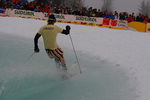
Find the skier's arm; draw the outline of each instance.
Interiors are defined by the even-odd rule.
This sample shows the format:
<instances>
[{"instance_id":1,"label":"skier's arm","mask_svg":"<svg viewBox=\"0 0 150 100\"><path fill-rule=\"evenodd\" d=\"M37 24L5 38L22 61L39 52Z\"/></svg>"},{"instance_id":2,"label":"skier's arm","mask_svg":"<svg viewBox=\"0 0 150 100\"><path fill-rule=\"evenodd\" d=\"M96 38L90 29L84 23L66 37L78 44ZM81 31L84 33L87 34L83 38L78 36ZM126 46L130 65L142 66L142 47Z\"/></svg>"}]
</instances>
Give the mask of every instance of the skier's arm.
<instances>
[{"instance_id":1,"label":"skier's arm","mask_svg":"<svg viewBox=\"0 0 150 100\"><path fill-rule=\"evenodd\" d=\"M39 52L38 44L38 40L41 36L41 35L37 33L35 36L34 41L34 52Z\"/></svg>"},{"instance_id":2,"label":"skier's arm","mask_svg":"<svg viewBox=\"0 0 150 100\"><path fill-rule=\"evenodd\" d=\"M71 29L69 25L67 25L66 28L66 30L63 30L62 33L63 34L67 35L70 34L70 29Z\"/></svg>"}]
</instances>

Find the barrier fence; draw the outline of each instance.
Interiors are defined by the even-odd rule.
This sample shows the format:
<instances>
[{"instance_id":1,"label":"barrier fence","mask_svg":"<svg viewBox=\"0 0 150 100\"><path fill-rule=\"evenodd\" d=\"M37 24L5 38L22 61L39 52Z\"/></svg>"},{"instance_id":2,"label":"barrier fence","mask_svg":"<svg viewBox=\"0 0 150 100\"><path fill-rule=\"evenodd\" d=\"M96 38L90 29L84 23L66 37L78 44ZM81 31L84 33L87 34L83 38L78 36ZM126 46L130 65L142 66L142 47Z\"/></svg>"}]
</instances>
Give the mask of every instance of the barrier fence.
<instances>
[{"instance_id":1,"label":"barrier fence","mask_svg":"<svg viewBox=\"0 0 150 100\"><path fill-rule=\"evenodd\" d=\"M146 32L150 33L150 23L147 24Z\"/></svg>"},{"instance_id":2,"label":"barrier fence","mask_svg":"<svg viewBox=\"0 0 150 100\"><path fill-rule=\"evenodd\" d=\"M4 16L2 17L8 16L5 12L7 11L5 9L1 9L0 7L0 16Z\"/></svg>"},{"instance_id":3,"label":"barrier fence","mask_svg":"<svg viewBox=\"0 0 150 100\"><path fill-rule=\"evenodd\" d=\"M130 29L130 28L127 22L125 21L120 20L116 19L114 20L107 18L92 17L82 16L73 15L61 14L54 14L58 22L71 23L75 24L90 25L104 27L119 29L127 30ZM29 18L35 19L46 20L48 19L48 14L46 13L41 12L37 12L26 10L10 9L0 9L0 16L18 17ZM147 28L142 30L145 32L150 32L150 22L148 25L147 23Z\"/></svg>"}]
</instances>

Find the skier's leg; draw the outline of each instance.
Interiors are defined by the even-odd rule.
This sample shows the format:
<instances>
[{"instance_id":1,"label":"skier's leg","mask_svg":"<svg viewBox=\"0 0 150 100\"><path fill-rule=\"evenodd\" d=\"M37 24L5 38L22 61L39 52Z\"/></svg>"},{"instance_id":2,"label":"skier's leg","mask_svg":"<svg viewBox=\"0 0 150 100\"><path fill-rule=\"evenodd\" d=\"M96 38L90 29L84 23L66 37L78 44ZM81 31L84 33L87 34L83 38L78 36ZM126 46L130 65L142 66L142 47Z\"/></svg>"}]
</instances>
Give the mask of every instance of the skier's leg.
<instances>
[{"instance_id":1,"label":"skier's leg","mask_svg":"<svg viewBox=\"0 0 150 100\"><path fill-rule=\"evenodd\" d=\"M67 70L66 63L63 55L63 51L59 48L53 51L55 56L60 62L63 70Z\"/></svg>"},{"instance_id":2,"label":"skier's leg","mask_svg":"<svg viewBox=\"0 0 150 100\"><path fill-rule=\"evenodd\" d=\"M63 54L63 51L59 48L58 48L54 50L46 50L47 54L48 54L49 58L54 58L56 65L57 68L60 67L61 65L63 70L67 70L66 64L65 61ZM57 67L57 66L58 66L59 67Z\"/></svg>"},{"instance_id":3,"label":"skier's leg","mask_svg":"<svg viewBox=\"0 0 150 100\"><path fill-rule=\"evenodd\" d=\"M54 58L54 59L56 66L56 67L59 71L61 67L60 61L58 59Z\"/></svg>"},{"instance_id":4,"label":"skier's leg","mask_svg":"<svg viewBox=\"0 0 150 100\"><path fill-rule=\"evenodd\" d=\"M51 59L55 58L54 59L56 66L57 69L60 69L60 63L58 59L56 58L55 57L52 51L53 50L46 49L46 52L49 58Z\"/></svg>"}]
</instances>

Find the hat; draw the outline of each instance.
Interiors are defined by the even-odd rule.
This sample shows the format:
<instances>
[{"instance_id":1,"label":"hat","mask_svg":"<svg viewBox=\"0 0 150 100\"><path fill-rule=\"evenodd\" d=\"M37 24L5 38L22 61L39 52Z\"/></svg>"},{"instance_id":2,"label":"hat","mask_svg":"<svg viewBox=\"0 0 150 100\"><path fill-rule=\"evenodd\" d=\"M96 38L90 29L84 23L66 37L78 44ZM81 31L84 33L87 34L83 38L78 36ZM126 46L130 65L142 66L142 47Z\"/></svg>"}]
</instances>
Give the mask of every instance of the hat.
<instances>
[{"instance_id":1,"label":"hat","mask_svg":"<svg viewBox=\"0 0 150 100\"><path fill-rule=\"evenodd\" d=\"M51 14L48 19L48 21L56 21L56 19L54 15L52 14Z\"/></svg>"}]
</instances>

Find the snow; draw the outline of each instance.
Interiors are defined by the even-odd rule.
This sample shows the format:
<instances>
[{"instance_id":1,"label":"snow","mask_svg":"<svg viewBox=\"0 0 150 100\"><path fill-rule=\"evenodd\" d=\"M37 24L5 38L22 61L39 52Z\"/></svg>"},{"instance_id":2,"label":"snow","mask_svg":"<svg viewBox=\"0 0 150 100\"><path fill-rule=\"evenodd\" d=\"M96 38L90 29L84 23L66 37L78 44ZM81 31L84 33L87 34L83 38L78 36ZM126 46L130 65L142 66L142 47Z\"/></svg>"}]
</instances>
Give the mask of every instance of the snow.
<instances>
[{"instance_id":1,"label":"snow","mask_svg":"<svg viewBox=\"0 0 150 100\"><path fill-rule=\"evenodd\" d=\"M119 100L148 100L150 97L150 77L149 79L150 71L150 44L149 46L150 40L150 34L146 33L137 32L126 30L116 30L97 27L68 24L57 23L55 24L63 28L67 25L71 25L71 36L80 61L83 72L83 75L81 75L72 79L73 82L77 81L78 85L74 83L70 82L66 83L69 87L64 94L67 95L74 95L77 97L78 92L84 95L79 98L76 98L76 100ZM32 65L32 70L28 71L28 70L22 67L20 68L15 66L11 68L10 66L13 62L14 65L13 59L15 62L20 61L28 58L28 56L32 54L33 50L33 39L36 33L40 27L46 24L46 21L42 21L30 19L4 17L0 17L0 34L1 38L0 43L1 51L6 54L7 50L10 55L10 49L14 50L14 54L4 58L4 54L0 53L1 57L0 58L1 62L0 69L1 75L6 77L0 77L0 93L1 95L5 88L5 84L8 80L3 82L7 76L6 73L10 73L14 75L8 77L14 78L12 77L18 77L17 74L19 74L21 78L30 74L37 73L33 75L41 75L40 78L44 74L48 75L50 73L47 66L42 67L35 67L43 63L48 64L49 59L44 52L44 48L43 43L41 38L39 45L42 53L38 55L38 54L33 57L29 65ZM71 59L75 59L73 52L72 47L69 36L62 35L59 35L57 40L60 45L64 50L67 63L71 65L74 61ZM27 58L13 58L15 55L18 57L22 55ZM6 70L3 65L9 66L10 70ZM69 100L67 97L60 95L65 100ZM21 48L24 52L23 54L17 49ZM71 90L79 91L71 94L70 91ZM110 90L109 96L99 95L98 93L108 95ZM55 95L59 94L55 87ZM39 56L46 61L43 61L38 58ZM118 85L119 90L115 89ZM45 94L44 97L50 98ZM42 63L37 63L38 61L42 61ZM91 87L87 88L85 87L92 85ZM58 100L59 98L55 97L55 100ZM94 67L90 66L95 63ZM102 69L98 69L100 65ZM50 78L57 74L53 74ZM26 54L25 52L29 53L31 54ZM91 90L91 92L85 92ZM7 58L11 56L12 58ZM7 98L3 100L8 100ZM21 62L18 64L21 65ZM43 72L41 71L43 68ZM80 91L76 90L79 89ZM117 97L110 97L115 96ZM2 80L2 86L1 84ZM111 85L109 83L110 81ZM67 87L67 85L64 86ZM41 90L44 91L44 89Z\"/></svg>"}]
</instances>

